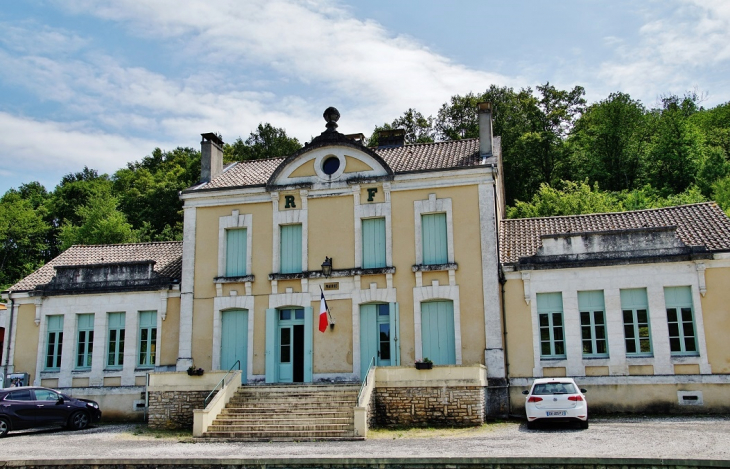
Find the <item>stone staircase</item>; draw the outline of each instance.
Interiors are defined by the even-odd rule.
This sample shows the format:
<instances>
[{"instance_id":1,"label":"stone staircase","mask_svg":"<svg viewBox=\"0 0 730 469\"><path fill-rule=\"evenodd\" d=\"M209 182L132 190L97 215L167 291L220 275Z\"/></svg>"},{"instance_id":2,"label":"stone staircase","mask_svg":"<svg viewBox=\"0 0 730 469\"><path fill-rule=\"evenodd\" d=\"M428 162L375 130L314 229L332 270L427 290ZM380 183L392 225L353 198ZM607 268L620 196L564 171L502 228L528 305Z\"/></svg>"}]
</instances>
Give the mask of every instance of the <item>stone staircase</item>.
<instances>
[{"instance_id":1,"label":"stone staircase","mask_svg":"<svg viewBox=\"0 0 730 469\"><path fill-rule=\"evenodd\" d=\"M227 405L204 434L202 439L213 439L233 441L283 441L348 440L363 439L354 435L354 408L356 404L360 385L253 385L240 387Z\"/></svg>"}]
</instances>

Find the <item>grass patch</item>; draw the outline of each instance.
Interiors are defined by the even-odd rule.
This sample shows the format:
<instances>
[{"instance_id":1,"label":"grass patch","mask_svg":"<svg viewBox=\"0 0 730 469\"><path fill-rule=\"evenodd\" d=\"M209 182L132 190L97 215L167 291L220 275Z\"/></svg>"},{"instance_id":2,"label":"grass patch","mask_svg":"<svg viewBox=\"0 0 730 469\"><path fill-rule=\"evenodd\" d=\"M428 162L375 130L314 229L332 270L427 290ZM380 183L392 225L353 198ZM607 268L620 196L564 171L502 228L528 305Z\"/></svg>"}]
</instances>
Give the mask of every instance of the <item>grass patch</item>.
<instances>
[{"instance_id":1,"label":"grass patch","mask_svg":"<svg viewBox=\"0 0 730 469\"><path fill-rule=\"evenodd\" d=\"M482 436L503 429L514 424L514 422L504 421L494 421L479 426L467 427L408 427L380 428L370 429L368 432L368 439L413 439L436 438L465 438Z\"/></svg>"}]
</instances>

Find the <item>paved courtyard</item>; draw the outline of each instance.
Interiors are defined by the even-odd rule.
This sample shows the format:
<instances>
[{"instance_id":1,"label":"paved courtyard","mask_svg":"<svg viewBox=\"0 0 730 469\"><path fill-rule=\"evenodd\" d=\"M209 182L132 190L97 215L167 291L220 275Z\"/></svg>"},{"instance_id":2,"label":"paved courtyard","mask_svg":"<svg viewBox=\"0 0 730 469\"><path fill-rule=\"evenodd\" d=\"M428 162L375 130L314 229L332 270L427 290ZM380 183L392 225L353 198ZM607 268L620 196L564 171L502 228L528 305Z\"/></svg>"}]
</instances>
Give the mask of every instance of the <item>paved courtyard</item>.
<instances>
[{"instance_id":1,"label":"paved courtyard","mask_svg":"<svg viewBox=\"0 0 730 469\"><path fill-rule=\"evenodd\" d=\"M97 460L189 458L331 458L483 457L601 457L634 458L709 459L730 460L730 417L673 417L669 418L594 418L588 430L580 430L569 426L549 427L539 430L527 430L523 422L513 421L485 425L479 428L450 430L444 429L377 431L366 441L324 442L290 442L222 443L194 442L189 435L150 432L140 425L105 425L78 432L53 429L11 433L0 441L0 460L65 460L92 459Z\"/></svg>"}]
</instances>

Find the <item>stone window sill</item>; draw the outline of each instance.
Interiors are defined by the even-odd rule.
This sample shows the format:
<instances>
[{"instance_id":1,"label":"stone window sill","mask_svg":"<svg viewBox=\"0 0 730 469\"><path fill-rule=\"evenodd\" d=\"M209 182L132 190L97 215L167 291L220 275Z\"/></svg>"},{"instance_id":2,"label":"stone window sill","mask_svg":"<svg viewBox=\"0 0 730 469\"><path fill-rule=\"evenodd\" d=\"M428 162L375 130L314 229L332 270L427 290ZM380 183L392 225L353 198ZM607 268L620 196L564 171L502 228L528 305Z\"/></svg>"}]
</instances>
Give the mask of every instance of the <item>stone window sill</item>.
<instances>
[{"instance_id":1,"label":"stone window sill","mask_svg":"<svg viewBox=\"0 0 730 469\"><path fill-rule=\"evenodd\" d=\"M269 274L269 280L292 280L308 278L336 278L383 274L391 274L395 273L396 268L391 266L392 267L374 268L366 269L360 268L332 270L331 275L327 277L320 271L308 271L296 273L280 274L282 273L273 273Z\"/></svg>"},{"instance_id":2,"label":"stone window sill","mask_svg":"<svg viewBox=\"0 0 730 469\"><path fill-rule=\"evenodd\" d=\"M216 284L233 283L237 283L254 282L254 275L245 275L247 276L233 277L214 277L214 283Z\"/></svg>"},{"instance_id":3,"label":"stone window sill","mask_svg":"<svg viewBox=\"0 0 730 469\"><path fill-rule=\"evenodd\" d=\"M456 270L458 269L458 263L446 263L444 264L429 264L413 265L412 269L413 273L418 272L445 271Z\"/></svg>"}]
</instances>

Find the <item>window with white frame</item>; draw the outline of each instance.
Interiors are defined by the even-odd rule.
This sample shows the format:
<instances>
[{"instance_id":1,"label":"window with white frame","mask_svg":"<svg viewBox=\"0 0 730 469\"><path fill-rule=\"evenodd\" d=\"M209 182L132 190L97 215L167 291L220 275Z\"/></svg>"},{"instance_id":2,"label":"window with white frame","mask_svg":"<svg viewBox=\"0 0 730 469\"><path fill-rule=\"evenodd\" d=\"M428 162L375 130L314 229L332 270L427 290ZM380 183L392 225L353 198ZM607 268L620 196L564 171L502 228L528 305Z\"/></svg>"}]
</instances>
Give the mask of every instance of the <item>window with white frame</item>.
<instances>
[{"instance_id":1,"label":"window with white frame","mask_svg":"<svg viewBox=\"0 0 730 469\"><path fill-rule=\"evenodd\" d=\"M139 313L139 344L138 348L139 356L137 365L140 367L154 367L155 363L157 331L157 311L143 311Z\"/></svg>"},{"instance_id":2,"label":"window with white frame","mask_svg":"<svg viewBox=\"0 0 730 469\"><path fill-rule=\"evenodd\" d=\"M55 315L51 316L47 316L47 342L45 366L45 371L60 371L62 354L63 334L63 327L64 317L61 315Z\"/></svg>"},{"instance_id":3,"label":"window with white frame","mask_svg":"<svg viewBox=\"0 0 730 469\"><path fill-rule=\"evenodd\" d=\"M649 319L649 313L647 291L644 287L635 289L624 289L620 290L621 305L623 318L626 350L627 356L652 356L652 348Z\"/></svg>"},{"instance_id":4,"label":"window with white frame","mask_svg":"<svg viewBox=\"0 0 730 469\"><path fill-rule=\"evenodd\" d=\"M698 355L697 341L691 290L689 286L682 287L665 287L664 290L668 324L670 349L672 355Z\"/></svg>"},{"instance_id":5,"label":"window with white frame","mask_svg":"<svg viewBox=\"0 0 730 469\"><path fill-rule=\"evenodd\" d=\"M123 367L124 359L125 325L125 312L108 313L108 335L107 358L107 367L112 368L119 368Z\"/></svg>"},{"instance_id":6,"label":"window with white frame","mask_svg":"<svg viewBox=\"0 0 730 469\"><path fill-rule=\"evenodd\" d=\"M302 224L294 224L290 225L280 225L280 273L297 273L302 272Z\"/></svg>"},{"instance_id":7,"label":"window with white frame","mask_svg":"<svg viewBox=\"0 0 730 469\"><path fill-rule=\"evenodd\" d=\"M448 249L447 226L447 220L446 213L435 213L431 214L424 214L421 216L423 257L423 265L435 265L448 263Z\"/></svg>"},{"instance_id":8,"label":"window with white frame","mask_svg":"<svg viewBox=\"0 0 730 469\"><path fill-rule=\"evenodd\" d=\"M558 292L552 293L536 293L536 299L539 325L540 347L540 356L544 359L565 358L566 356L564 329L562 293Z\"/></svg>"},{"instance_id":9,"label":"window with white frame","mask_svg":"<svg viewBox=\"0 0 730 469\"><path fill-rule=\"evenodd\" d=\"M226 234L226 268L225 273L226 277L241 277L247 275L247 228L229 229L225 230Z\"/></svg>"},{"instance_id":10,"label":"window with white frame","mask_svg":"<svg viewBox=\"0 0 730 469\"><path fill-rule=\"evenodd\" d=\"M605 313L605 308L603 290L597 291L586 291L578 292L578 302L581 327L582 348L584 357L593 358L600 357L604 358L609 356L607 339Z\"/></svg>"},{"instance_id":11,"label":"window with white frame","mask_svg":"<svg viewBox=\"0 0 730 469\"><path fill-rule=\"evenodd\" d=\"M362 219L362 268L377 268L386 267L386 228L385 217L375 218Z\"/></svg>"},{"instance_id":12,"label":"window with white frame","mask_svg":"<svg viewBox=\"0 0 730 469\"><path fill-rule=\"evenodd\" d=\"M75 369L90 369L92 365L92 361L94 334L94 314L79 314L77 317L77 336L76 359Z\"/></svg>"}]
</instances>

